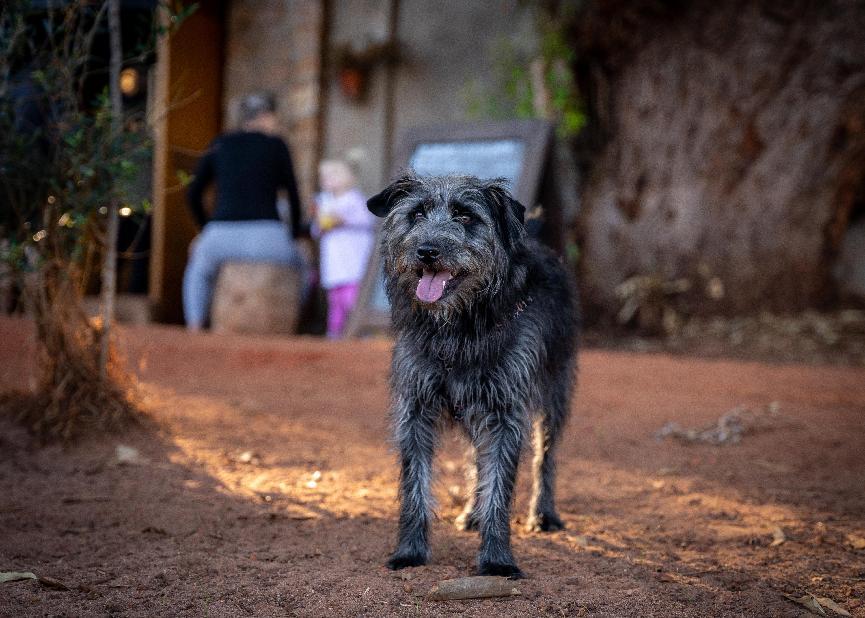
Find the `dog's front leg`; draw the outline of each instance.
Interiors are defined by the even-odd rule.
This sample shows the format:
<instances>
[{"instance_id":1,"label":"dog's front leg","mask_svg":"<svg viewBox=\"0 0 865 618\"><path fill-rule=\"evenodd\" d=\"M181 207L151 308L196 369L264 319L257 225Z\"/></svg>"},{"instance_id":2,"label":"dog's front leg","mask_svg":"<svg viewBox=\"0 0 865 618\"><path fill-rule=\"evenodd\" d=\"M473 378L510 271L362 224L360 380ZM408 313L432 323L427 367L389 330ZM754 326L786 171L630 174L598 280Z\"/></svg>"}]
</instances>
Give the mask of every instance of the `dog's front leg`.
<instances>
[{"instance_id":1,"label":"dog's front leg","mask_svg":"<svg viewBox=\"0 0 865 618\"><path fill-rule=\"evenodd\" d=\"M429 541L429 529L432 509L430 488L435 436L435 424L432 418L422 411L403 404L399 404L396 419L396 435L401 461L400 488L400 510L398 540L398 547L387 563L389 568L395 569L426 564L430 558Z\"/></svg>"},{"instance_id":2,"label":"dog's front leg","mask_svg":"<svg viewBox=\"0 0 865 618\"><path fill-rule=\"evenodd\" d=\"M478 570L481 575L496 575L517 578L524 576L513 559L510 543L510 513L519 457L523 438L523 427L514 417L507 415L497 415L479 435L476 445L478 456L478 497L477 510L481 540L481 545L478 557Z\"/></svg>"}]
</instances>

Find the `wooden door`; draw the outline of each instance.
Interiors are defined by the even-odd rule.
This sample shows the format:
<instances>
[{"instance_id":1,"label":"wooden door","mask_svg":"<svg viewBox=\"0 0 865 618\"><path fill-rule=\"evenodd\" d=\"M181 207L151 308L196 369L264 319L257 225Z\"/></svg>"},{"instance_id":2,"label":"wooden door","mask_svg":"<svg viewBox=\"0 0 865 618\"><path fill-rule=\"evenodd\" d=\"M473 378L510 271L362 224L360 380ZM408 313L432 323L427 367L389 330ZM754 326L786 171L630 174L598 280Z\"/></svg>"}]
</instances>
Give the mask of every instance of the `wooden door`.
<instances>
[{"instance_id":1,"label":"wooden door","mask_svg":"<svg viewBox=\"0 0 865 618\"><path fill-rule=\"evenodd\" d=\"M154 318L159 321L178 323L183 322L182 303L182 282L190 241L199 232L187 208L183 175L193 173L195 162L222 127L222 79L224 60L225 20L224 2L220 0L203 0L179 28L161 41L158 48L154 110L152 120L154 125L153 232L150 271L150 297Z\"/></svg>"}]
</instances>

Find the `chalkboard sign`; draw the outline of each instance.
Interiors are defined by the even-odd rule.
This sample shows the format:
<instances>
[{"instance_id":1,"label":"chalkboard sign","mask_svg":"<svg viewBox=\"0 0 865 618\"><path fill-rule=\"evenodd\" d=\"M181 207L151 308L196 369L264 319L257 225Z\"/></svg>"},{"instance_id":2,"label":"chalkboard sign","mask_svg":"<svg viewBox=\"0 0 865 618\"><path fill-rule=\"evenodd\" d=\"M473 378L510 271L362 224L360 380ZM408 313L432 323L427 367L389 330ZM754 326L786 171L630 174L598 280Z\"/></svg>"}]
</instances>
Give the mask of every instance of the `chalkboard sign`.
<instances>
[{"instance_id":1,"label":"chalkboard sign","mask_svg":"<svg viewBox=\"0 0 865 618\"><path fill-rule=\"evenodd\" d=\"M504 178L514 196L529 209L535 204L552 134L552 124L539 120L470 123L411 128L401 135L391 175L395 178L401 171L409 168L421 175L436 175L456 173L473 175L483 179ZM384 289L377 239L357 305L349 323L348 336L358 336L388 329L390 319L390 308Z\"/></svg>"},{"instance_id":2,"label":"chalkboard sign","mask_svg":"<svg viewBox=\"0 0 865 618\"><path fill-rule=\"evenodd\" d=\"M422 143L416 147L408 166L423 175L440 175L452 173L460 173L489 178L506 178L512 187L517 183L525 152L525 146L521 141L513 139L470 142L452 142Z\"/></svg>"}]
</instances>

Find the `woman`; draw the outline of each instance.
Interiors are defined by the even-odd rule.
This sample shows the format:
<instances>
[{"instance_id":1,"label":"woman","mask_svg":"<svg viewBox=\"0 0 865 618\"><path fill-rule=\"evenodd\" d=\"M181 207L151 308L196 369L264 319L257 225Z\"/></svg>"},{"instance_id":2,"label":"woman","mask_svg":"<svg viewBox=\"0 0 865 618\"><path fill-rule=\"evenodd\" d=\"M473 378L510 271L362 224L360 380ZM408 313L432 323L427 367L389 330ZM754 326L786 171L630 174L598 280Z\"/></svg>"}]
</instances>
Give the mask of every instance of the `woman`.
<instances>
[{"instance_id":1,"label":"woman","mask_svg":"<svg viewBox=\"0 0 865 618\"><path fill-rule=\"evenodd\" d=\"M245 97L240 103L238 111L240 130L222 135L215 139L199 163L188 191L188 198L192 213L203 230L193 243L183 282L184 313L188 330L200 331L207 321L215 281L222 263L233 260L279 263L301 267L302 259L279 217L277 206L277 195L280 190L287 191L291 237L295 240L301 233L301 210L292 161L287 145L277 134L278 126L274 96L268 93L257 93ZM216 188L216 203L212 216L207 218L202 201L204 191L213 182Z\"/></svg>"}]
</instances>

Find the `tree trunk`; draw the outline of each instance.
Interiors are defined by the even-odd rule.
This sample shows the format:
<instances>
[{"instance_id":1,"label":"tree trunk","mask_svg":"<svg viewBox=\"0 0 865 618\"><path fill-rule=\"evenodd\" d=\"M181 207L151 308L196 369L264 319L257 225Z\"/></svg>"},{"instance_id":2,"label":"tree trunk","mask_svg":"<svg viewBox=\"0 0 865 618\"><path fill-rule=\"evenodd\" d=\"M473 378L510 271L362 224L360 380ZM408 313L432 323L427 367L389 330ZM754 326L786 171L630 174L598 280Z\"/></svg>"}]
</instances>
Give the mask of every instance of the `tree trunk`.
<instances>
[{"instance_id":1,"label":"tree trunk","mask_svg":"<svg viewBox=\"0 0 865 618\"><path fill-rule=\"evenodd\" d=\"M831 267L865 176L865 8L856 0L824 2L702 2L680 4L660 18L657 13L631 25L640 34L626 58L611 62L612 54L592 67L593 121L602 124L608 138L593 160L580 212L583 293L590 307L609 315L622 307L615 288L633 275L652 275L664 281L687 278L694 284L682 297L690 313L745 312L760 309L797 310L831 297Z\"/></svg>"}]
</instances>

